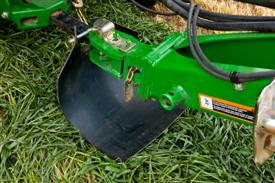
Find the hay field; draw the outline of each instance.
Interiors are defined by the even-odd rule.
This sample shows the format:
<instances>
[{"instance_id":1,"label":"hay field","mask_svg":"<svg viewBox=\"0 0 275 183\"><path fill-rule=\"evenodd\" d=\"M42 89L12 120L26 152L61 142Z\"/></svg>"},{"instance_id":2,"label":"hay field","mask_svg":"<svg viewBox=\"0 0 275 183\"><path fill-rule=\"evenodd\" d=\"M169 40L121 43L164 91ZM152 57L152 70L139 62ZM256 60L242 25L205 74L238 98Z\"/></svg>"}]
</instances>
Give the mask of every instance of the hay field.
<instances>
[{"instance_id":1,"label":"hay field","mask_svg":"<svg viewBox=\"0 0 275 183\"><path fill-rule=\"evenodd\" d=\"M274 182L275 172L275 162L274 158L260 167L256 167L253 161L253 129L236 123L191 110L185 111L185 117L181 117L177 122L158 139L142 152L138 154L125 163L112 160L87 143L77 130L73 128L65 118L58 106L56 95L56 80L70 50L69 36L59 29L52 26L35 30L21 31L6 22L0 21L0 182L18 182L35 183L62 182L121 183L178 183L241 182L270 183ZM87 17L94 17L105 16L110 19L135 30L139 32L141 40L148 43L157 43L173 31L165 21L158 21L152 16L142 12L131 4L123 0L86 0L84 12ZM233 8L235 13L244 13L243 7L247 7L245 13L268 14L274 13L270 10L238 3L232 4L230 0L222 1L206 0L199 2L205 6L210 3L212 8L221 11L230 11L229 6ZM219 8L215 7L215 2L220 4Z\"/></svg>"}]
</instances>

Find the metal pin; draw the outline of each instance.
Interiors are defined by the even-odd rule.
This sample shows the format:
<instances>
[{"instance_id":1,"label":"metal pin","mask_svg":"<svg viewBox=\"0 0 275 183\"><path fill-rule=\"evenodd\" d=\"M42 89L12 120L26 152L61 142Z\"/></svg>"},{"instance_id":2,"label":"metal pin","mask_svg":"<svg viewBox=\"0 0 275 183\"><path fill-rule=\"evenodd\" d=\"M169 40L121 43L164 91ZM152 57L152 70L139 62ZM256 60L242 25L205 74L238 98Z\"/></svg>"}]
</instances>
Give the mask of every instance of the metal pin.
<instances>
[{"instance_id":1,"label":"metal pin","mask_svg":"<svg viewBox=\"0 0 275 183\"><path fill-rule=\"evenodd\" d=\"M92 27L93 28L90 28L83 32L77 35L74 35L76 36L68 41L71 43L73 43L75 40L80 39L87 35L88 34L93 31L94 31L98 30L96 29Z\"/></svg>"}]
</instances>

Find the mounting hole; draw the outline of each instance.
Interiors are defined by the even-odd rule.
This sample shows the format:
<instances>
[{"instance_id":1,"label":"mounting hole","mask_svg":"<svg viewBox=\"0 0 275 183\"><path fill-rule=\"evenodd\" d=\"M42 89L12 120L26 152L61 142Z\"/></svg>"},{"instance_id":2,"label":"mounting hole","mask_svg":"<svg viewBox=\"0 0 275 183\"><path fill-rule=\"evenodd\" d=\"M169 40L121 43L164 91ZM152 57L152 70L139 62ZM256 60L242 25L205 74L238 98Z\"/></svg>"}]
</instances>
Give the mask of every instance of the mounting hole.
<instances>
[{"instance_id":1,"label":"mounting hole","mask_svg":"<svg viewBox=\"0 0 275 183\"><path fill-rule=\"evenodd\" d=\"M25 3L31 3L33 1L31 0L22 0L24 4Z\"/></svg>"},{"instance_id":2,"label":"mounting hole","mask_svg":"<svg viewBox=\"0 0 275 183\"><path fill-rule=\"evenodd\" d=\"M174 96L174 93L172 92L167 93L171 96Z\"/></svg>"},{"instance_id":3,"label":"mounting hole","mask_svg":"<svg viewBox=\"0 0 275 183\"><path fill-rule=\"evenodd\" d=\"M170 107L171 105L171 103L169 99L165 99L165 104Z\"/></svg>"},{"instance_id":4,"label":"mounting hole","mask_svg":"<svg viewBox=\"0 0 275 183\"><path fill-rule=\"evenodd\" d=\"M173 104L173 100L172 102L169 95L168 96L164 96L160 99L160 103L162 107L166 110L172 110L174 108Z\"/></svg>"},{"instance_id":5,"label":"mounting hole","mask_svg":"<svg viewBox=\"0 0 275 183\"><path fill-rule=\"evenodd\" d=\"M35 17L22 18L21 20L21 24L26 25L32 25L37 23L38 21L38 17L34 16Z\"/></svg>"}]
</instances>

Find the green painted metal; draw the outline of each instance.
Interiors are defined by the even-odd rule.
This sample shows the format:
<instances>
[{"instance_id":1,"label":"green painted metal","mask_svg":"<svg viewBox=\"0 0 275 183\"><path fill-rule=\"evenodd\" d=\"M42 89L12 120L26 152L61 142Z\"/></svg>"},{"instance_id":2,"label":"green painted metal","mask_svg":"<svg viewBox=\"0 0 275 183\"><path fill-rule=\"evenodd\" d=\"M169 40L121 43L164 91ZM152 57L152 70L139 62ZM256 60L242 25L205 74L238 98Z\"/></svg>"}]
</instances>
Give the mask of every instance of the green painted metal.
<instances>
[{"instance_id":1,"label":"green painted metal","mask_svg":"<svg viewBox=\"0 0 275 183\"><path fill-rule=\"evenodd\" d=\"M69 9L70 5L70 1L68 0L14 0L1 0L0 3L0 13L1 17L12 21L16 23L19 29L26 29L47 26L50 24L50 15L54 12L58 10L66 11Z\"/></svg>"},{"instance_id":2,"label":"green painted metal","mask_svg":"<svg viewBox=\"0 0 275 183\"><path fill-rule=\"evenodd\" d=\"M239 119L223 114L201 108L199 96L201 94L228 101L253 108L255 108L260 94L264 87L268 85L273 78L245 83L243 91L237 91L232 83L218 79L205 71L197 64L189 50L187 38L185 34L176 33L170 36L162 43L158 45L150 45L144 44L132 37L122 32L117 32L118 36L133 42L137 45L127 53L114 48L109 43L104 40L95 32L91 32L89 37L92 48L89 54L91 61L117 78L125 80L128 73L129 68L134 67L139 68L139 72L134 75L134 81L138 98L142 100L159 100L161 105L167 110L171 110L176 105L186 106L240 122L249 125L255 125L247 120ZM240 33L236 34L205 35L199 37L199 41L207 56L213 60L217 66L227 71L252 72L275 69L275 34L270 33Z\"/></svg>"},{"instance_id":3,"label":"green painted metal","mask_svg":"<svg viewBox=\"0 0 275 183\"><path fill-rule=\"evenodd\" d=\"M182 86L176 86L178 87L174 87L170 90L162 95L160 99L160 103L163 108L167 110L173 110L175 107L183 102L184 102L185 98L189 97L185 91Z\"/></svg>"}]
</instances>

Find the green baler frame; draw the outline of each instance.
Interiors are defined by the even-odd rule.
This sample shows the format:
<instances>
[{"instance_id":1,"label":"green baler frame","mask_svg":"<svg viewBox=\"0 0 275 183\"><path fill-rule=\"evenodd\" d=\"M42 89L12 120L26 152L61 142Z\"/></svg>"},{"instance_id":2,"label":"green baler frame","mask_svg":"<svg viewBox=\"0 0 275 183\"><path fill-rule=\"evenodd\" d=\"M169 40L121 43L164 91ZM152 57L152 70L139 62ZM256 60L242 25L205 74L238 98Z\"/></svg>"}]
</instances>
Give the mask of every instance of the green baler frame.
<instances>
[{"instance_id":1,"label":"green baler frame","mask_svg":"<svg viewBox=\"0 0 275 183\"><path fill-rule=\"evenodd\" d=\"M128 69L134 67L139 69L139 72L134 75L134 82L136 86L136 92L139 98L143 100L159 100L162 106L167 110L171 110L177 105L185 106L200 110L243 123L247 125L255 125L255 110L259 96L264 88L271 82L273 78L245 83L243 90L237 90L233 83L221 80L211 75L199 67L197 63L192 56L189 49L189 45L186 34L175 33L167 38L164 42L159 45L150 45L144 44L127 34L117 31L117 34L123 38L132 42L136 45L132 50L126 53L113 47L105 41L95 32L90 32L90 43L93 49L90 52L90 60L117 78L125 80L128 74ZM274 51L275 34L269 33L239 33L237 34L203 35L199 37L199 42L206 53L212 60L216 61L216 65L227 71L248 72L254 72L275 69L273 62L275 59ZM202 107L200 97L205 96L237 108L239 110L248 110L243 113L249 113L254 119L248 120L220 112L206 109ZM169 105L165 102L169 98Z\"/></svg>"},{"instance_id":2,"label":"green baler frame","mask_svg":"<svg viewBox=\"0 0 275 183\"><path fill-rule=\"evenodd\" d=\"M198 66L190 51L187 38L187 34L176 33L170 36L162 43L158 45L151 45L143 44L135 38L123 32L116 31L117 35L135 44L134 48L128 52L124 52L114 47L95 32L91 32L89 36L92 49L90 53L90 60L111 74L118 79L126 80L129 68L137 67L140 71L134 75L134 84L138 86L136 92L139 98L143 100L159 100L162 106L167 110L171 110L177 105L187 106L241 122L249 125L253 124L254 119L248 121L220 113L207 110L201 106L200 96L210 96L210 98L221 100L234 105L240 105L249 110L250 113L254 113L259 95L265 86L271 82L273 78L253 82L245 83L245 89L241 91L234 89L234 84L218 79L206 72ZM273 62L275 56L270 53L275 53L274 46L275 34L269 33L241 33L237 34L204 35L199 37L199 42L206 53L212 60L217 61L216 65L227 71L248 72L256 72L270 69L274 69ZM53 13L59 10L66 11L70 8L70 0L49 0L47 1L35 0L30 1L26 0L4 0L0 2L0 15L4 18L15 22L20 29L26 29L46 26L50 24L50 18ZM216 87L222 87L224 92L219 92ZM196 78L193 81L189 78Z\"/></svg>"}]
</instances>

